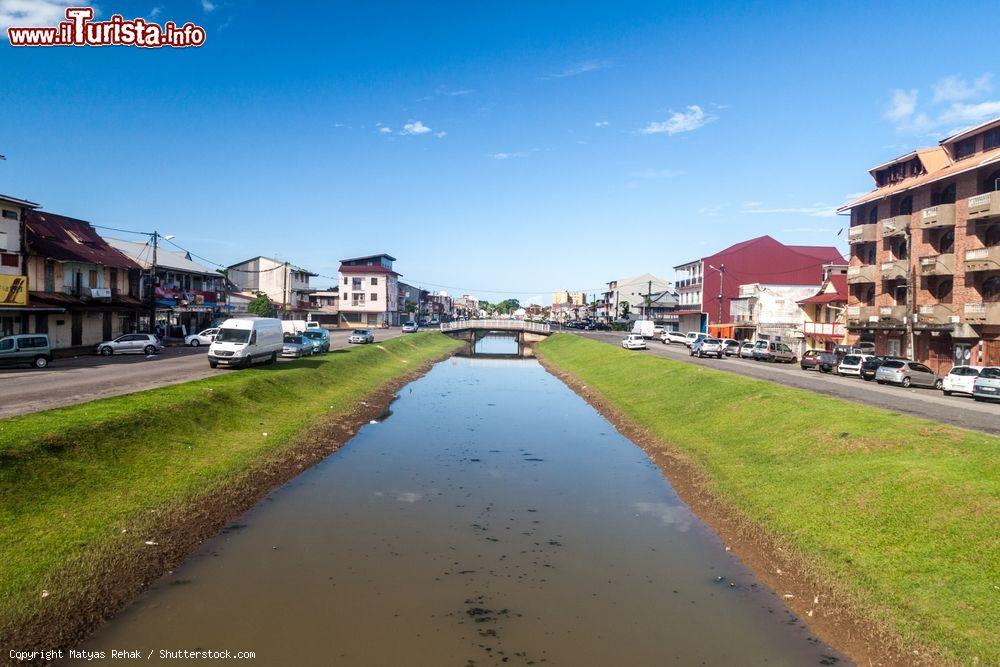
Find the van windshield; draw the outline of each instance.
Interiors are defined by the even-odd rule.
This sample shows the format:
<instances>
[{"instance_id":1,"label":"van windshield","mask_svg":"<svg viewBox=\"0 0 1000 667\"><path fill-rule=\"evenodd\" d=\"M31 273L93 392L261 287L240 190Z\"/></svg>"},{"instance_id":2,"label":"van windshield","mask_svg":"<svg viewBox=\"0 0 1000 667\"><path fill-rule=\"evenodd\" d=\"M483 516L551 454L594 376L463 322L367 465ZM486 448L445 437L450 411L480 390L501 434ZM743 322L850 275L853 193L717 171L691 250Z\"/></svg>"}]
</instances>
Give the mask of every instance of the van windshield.
<instances>
[{"instance_id":1,"label":"van windshield","mask_svg":"<svg viewBox=\"0 0 1000 667\"><path fill-rule=\"evenodd\" d=\"M250 331L242 329L221 328L216 338L216 342L241 343L247 343L250 335Z\"/></svg>"}]
</instances>

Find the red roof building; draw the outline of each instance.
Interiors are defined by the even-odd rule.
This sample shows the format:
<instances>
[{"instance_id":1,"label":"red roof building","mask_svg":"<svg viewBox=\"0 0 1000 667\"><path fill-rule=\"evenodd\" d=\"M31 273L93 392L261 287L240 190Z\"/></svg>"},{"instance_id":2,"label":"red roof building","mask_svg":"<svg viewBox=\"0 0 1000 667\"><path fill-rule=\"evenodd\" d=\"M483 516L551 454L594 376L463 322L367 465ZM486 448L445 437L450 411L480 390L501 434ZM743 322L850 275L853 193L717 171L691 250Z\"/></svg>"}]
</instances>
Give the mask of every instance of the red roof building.
<instances>
[{"instance_id":1,"label":"red roof building","mask_svg":"<svg viewBox=\"0 0 1000 667\"><path fill-rule=\"evenodd\" d=\"M675 284L680 298L679 311L693 311L699 314L682 316L681 330L706 331L708 326L730 324L730 302L738 297L740 285L756 283L778 285L820 285L824 278L824 265L846 263L841 253L835 246L789 246L766 235L735 244L714 254L676 266L677 277Z\"/></svg>"},{"instance_id":2,"label":"red roof building","mask_svg":"<svg viewBox=\"0 0 1000 667\"><path fill-rule=\"evenodd\" d=\"M806 349L831 349L836 345L844 343L847 335L846 324L846 308L849 296L849 292L846 280L846 267L840 267L841 271L829 275L815 295L797 302L806 316L803 331Z\"/></svg>"}]
</instances>

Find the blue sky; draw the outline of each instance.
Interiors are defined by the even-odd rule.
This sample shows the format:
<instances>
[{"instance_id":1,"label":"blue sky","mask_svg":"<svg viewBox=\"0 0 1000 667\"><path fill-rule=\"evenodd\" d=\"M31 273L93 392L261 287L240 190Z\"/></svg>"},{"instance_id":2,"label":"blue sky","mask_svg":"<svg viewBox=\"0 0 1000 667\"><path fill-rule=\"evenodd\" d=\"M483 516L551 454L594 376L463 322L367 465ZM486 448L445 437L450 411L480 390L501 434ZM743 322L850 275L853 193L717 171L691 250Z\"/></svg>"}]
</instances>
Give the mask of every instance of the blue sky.
<instances>
[{"instance_id":1,"label":"blue sky","mask_svg":"<svg viewBox=\"0 0 1000 667\"><path fill-rule=\"evenodd\" d=\"M596 292L607 280L648 271L672 280L672 266L765 232L787 243L836 244L844 220L829 213L852 194L872 188L866 168L1000 112L996 49L976 31L996 11L993 3L936 4L902 3L575 3L291 3L184 0L95 3L99 13L198 23L208 30L206 46L187 50L116 48L12 49L3 39L0 56L7 98L0 111L0 192L39 202L49 210L110 226L169 233L191 251L224 264L259 254L279 256L323 274L334 274L341 257L387 251L407 280L496 300L509 294L528 301L560 288ZM0 23L25 9L40 18L61 13L58 0L0 0Z\"/></svg>"}]
</instances>

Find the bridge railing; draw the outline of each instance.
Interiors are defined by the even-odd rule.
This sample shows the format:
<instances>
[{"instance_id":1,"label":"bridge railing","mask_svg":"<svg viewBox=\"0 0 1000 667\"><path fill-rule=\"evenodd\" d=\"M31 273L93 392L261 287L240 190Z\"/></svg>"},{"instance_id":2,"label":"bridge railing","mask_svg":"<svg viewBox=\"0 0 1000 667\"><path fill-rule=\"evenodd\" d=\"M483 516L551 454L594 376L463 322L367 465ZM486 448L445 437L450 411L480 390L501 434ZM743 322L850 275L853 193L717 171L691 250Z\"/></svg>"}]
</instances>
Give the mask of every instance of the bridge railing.
<instances>
[{"instance_id":1,"label":"bridge railing","mask_svg":"<svg viewBox=\"0 0 1000 667\"><path fill-rule=\"evenodd\" d=\"M468 330L466 329L479 329L503 331L522 331L546 334L550 333L551 329L549 324L519 320L495 319L477 319L442 323L441 332Z\"/></svg>"}]
</instances>

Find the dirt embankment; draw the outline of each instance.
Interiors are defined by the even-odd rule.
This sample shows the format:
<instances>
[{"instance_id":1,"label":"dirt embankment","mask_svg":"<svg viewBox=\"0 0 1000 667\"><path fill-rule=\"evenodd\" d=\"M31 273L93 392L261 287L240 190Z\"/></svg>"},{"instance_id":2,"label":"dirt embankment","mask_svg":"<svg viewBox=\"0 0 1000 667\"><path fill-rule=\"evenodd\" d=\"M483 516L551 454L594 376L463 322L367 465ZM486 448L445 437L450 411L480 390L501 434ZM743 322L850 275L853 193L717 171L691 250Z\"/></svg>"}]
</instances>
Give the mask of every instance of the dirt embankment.
<instances>
[{"instance_id":1,"label":"dirt embankment","mask_svg":"<svg viewBox=\"0 0 1000 667\"><path fill-rule=\"evenodd\" d=\"M157 535L156 544L136 548L134 540L121 540L80 557L98 561L92 569L100 574L92 579L87 589L68 606L53 608L5 634L0 664L12 664L7 648L29 651L74 648L101 624L123 608L158 578L175 568L200 545L271 492L341 447L366 423L383 415L401 387L423 375L436 363L450 356L449 352L392 381L361 399L349 413L330 418L321 418L296 438L297 442L268 453L242 474L183 503L161 508L134 523L130 533ZM53 585L58 586L60 575L55 575Z\"/></svg>"},{"instance_id":2,"label":"dirt embankment","mask_svg":"<svg viewBox=\"0 0 1000 667\"><path fill-rule=\"evenodd\" d=\"M735 554L759 579L774 591L814 634L861 665L922 665L939 664L940 660L924 651L906 647L898 637L872 624L803 559L799 557L778 537L765 530L713 490L709 479L701 467L683 451L659 439L627 417L597 391L539 357L540 363L609 420L624 436L641 447L657 465L684 502L719 535L728 550Z\"/></svg>"}]
</instances>

